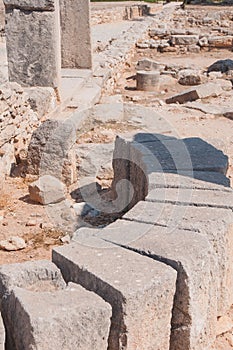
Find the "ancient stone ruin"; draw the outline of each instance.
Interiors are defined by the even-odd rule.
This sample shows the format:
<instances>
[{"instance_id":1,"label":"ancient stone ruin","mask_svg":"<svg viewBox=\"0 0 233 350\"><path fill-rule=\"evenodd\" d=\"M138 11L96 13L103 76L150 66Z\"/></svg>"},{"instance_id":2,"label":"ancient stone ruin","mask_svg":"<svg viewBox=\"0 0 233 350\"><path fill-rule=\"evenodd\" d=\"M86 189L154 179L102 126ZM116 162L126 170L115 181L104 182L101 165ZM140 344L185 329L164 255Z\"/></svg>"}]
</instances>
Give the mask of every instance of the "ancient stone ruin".
<instances>
[{"instance_id":1,"label":"ancient stone ruin","mask_svg":"<svg viewBox=\"0 0 233 350\"><path fill-rule=\"evenodd\" d=\"M111 350L227 350L233 348L233 181L233 116L233 10L230 6L188 5L183 10L178 3L115 2L111 3L70 0L3 0L0 13L0 280L1 313L0 340L2 349L11 350L48 349Z\"/></svg>"}]
</instances>

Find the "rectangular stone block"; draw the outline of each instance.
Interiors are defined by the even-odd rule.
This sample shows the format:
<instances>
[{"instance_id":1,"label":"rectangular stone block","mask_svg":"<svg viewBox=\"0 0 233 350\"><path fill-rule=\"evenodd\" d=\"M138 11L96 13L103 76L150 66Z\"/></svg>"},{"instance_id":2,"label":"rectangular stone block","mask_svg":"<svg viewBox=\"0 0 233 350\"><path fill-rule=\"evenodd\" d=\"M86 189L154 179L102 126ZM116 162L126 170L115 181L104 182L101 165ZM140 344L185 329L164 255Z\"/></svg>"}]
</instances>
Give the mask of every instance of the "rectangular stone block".
<instances>
[{"instance_id":1,"label":"rectangular stone block","mask_svg":"<svg viewBox=\"0 0 233 350\"><path fill-rule=\"evenodd\" d=\"M203 84L192 88L182 92L167 99L166 98L166 103L168 104L175 103L179 102L178 103L182 104L189 101L194 101L198 99L210 97L215 97L219 96L222 92L222 89L220 84L210 82L210 83Z\"/></svg>"},{"instance_id":2,"label":"rectangular stone block","mask_svg":"<svg viewBox=\"0 0 233 350\"><path fill-rule=\"evenodd\" d=\"M9 77L10 81L15 81L24 86L40 86L58 88L60 83L60 68L61 64L60 53L60 30L58 0L42 2L41 7L37 8L38 1L24 1L19 7L15 2L11 5L6 2L6 39L8 62ZM26 9L29 5L30 10ZM52 11L49 9L54 6ZM35 11L33 6L36 7Z\"/></svg>"},{"instance_id":3,"label":"rectangular stone block","mask_svg":"<svg viewBox=\"0 0 233 350\"><path fill-rule=\"evenodd\" d=\"M200 171L192 171L194 172L186 171L180 171L178 174L170 172L155 172L148 175L149 181L149 190L156 188L184 188L201 189L231 192L230 184L230 180L226 176L221 173L216 172Z\"/></svg>"},{"instance_id":4,"label":"rectangular stone block","mask_svg":"<svg viewBox=\"0 0 233 350\"><path fill-rule=\"evenodd\" d=\"M26 10L31 11L35 10L48 11L55 11L56 4L56 0L4 0L5 7L8 9L12 9L13 8Z\"/></svg>"},{"instance_id":5,"label":"rectangular stone block","mask_svg":"<svg viewBox=\"0 0 233 350\"><path fill-rule=\"evenodd\" d=\"M197 44L199 39L198 35L172 35L171 37L171 41L173 45L188 45Z\"/></svg>"},{"instance_id":6,"label":"rectangular stone block","mask_svg":"<svg viewBox=\"0 0 233 350\"><path fill-rule=\"evenodd\" d=\"M98 231L95 235L105 241L122 245L126 248L131 249L174 268L178 272L171 327L171 331L170 350L201 350L210 348L215 339L215 329L217 317L217 301L218 279L214 278L219 275L218 268L217 257L206 237L200 233L192 231L161 227L143 223L131 222L120 222L118 221L103 229Z\"/></svg>"},{"instance_id":7,"label":"rectangular stone block","mask_svg":"<svg viewBox=\"0 0 233 350\"><path fill-rule=\"evenodd\" d=\"M208 41L210 46L212 47L223 48L232 48L233 46L233 36L229 36L227 35L225 36L219 36L209 37Z\"/></svg>"},{"instance_id":8,"label":"rectangular stone block","mask_svg":"<svg viewBox=\"0 0 233 350\"><path fill-rule=\"evenodd\" d=\"M215 277L218 282L218 316L223 315L228 311L233 303L233 297L232 293L233 283L233 214L231 209L224 209L205 207L188 206L188 207L165 203L160 203L141 201L133 208L122 218L128 220L135 222L139 222L178 229L187 230L200 233L206 237L212 246L217 256L219 269L219 275L215 274ZM205 191L208 196L209 191Z\"/></svg>"},{"instance_id":9,"label":"rectangular stone block","mask_svg":"<svg viewBox=\"0 0 233 350\"><path fill-rule=\"evenodd\" d=\"M92 69L92 49L91 40L90 17L90 0L60 0L61 33L61 45L62 67L65 68L83 68Z\"/></svg>"},{"instance_id":10,"label":"rectangular stone block","mask_svg":"<svg viewBox=\"0 0 233 350\"><path fill-rule=\"evenodd\" d=\"M193 190L189 189L170 188L168 189L157 188L149 192L148 196L146 198L147 201L156 202L161 202L165 203L178 204L189 206L207 207L211 207L227 209L233 209L233 190L228 192L214 191L209 191L198 189Z\"/></svg>"},{"instance_id":11,"label":"rectangular stone block","mask_svg":"<svg viewBox=\"0 0 233 350\"><path fill-rule=\"evenodd\" d=\"M21 349L44 350L65 349L69 350L78 349L82 350L107 349L110 326L110 319L112 314L110 305L93 293L87 291L81 287L75 284L70 284L66 285L59 271L55 265L50 262L33 262L3 266L0 270L0 279L3 289L1 289L2 295L1 309L6 330L6 349Z\"/></svg>"},{"instance_id":12,"label":"rectangular stone block","mask_svg":"<svg viewBox=\"0 0 233 350\"><path fill-rule=\"evenodd\" d=\"M91 240L88 245L80 244L73 242L66 246L58 247L53 250L53 261L61 270L66 281L71 281L79 283L87 289L95 292L112 305L113 312L109 343L109 349L116 350L122 349L165 350L169 350L170 336L170 327L174 293L175 293L176 271L165 265L135 253L113 245L108 245L101 248L97 246L97 238L93 241ZM84 234L88 234L87 229Z\"/></svg>"}]
</instances>

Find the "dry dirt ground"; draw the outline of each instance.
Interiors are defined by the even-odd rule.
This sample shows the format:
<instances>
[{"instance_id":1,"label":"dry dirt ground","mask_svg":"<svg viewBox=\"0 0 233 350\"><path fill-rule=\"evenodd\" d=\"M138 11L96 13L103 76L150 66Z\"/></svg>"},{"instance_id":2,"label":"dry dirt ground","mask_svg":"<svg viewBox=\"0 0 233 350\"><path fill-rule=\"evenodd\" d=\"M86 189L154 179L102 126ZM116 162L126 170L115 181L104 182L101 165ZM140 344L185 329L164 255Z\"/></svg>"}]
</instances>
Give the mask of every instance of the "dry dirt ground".
<instances>
[{"instance_id":1,"label":"dry dirt ground","mask_svg":"<svg viewBox=\"0 0 233 350\"><path fill-rule=\"evenodd\" d=\"M142 104L153 108L162 115L181 137L199 137L209 141L228 155L230 164L228 174L233 187L233 120L222 117L215 117L210 114L205 114L199 111L188 109L180 105L166 105L164 101L168 96L188 88L180 85L175 81L164 82L158 93L150 93L140 92L135 90L135 80L131 77L135 75L135 65L138 60L143 57L147 57L152 58L162 63L170 64L193 65L204 69L217 60L226 58L233 59L233 52L226 50L206 52L203 54L193 54L189 53L180 55L175 55L172 53L159 53L153 50L136 50L132 63L125 70L122 74L115 89L116 94L121 93L125 101L136 104ZM7 252L0 249L0 264L4 264L28 260L43 259L50 259L51 255L51 250L54 245L62 244L60 239L64 234L54 227L47 214L46 207L30 202L28 195L28 184L31 180L16 178L7 178L4 185L0 190L0 240L8 238L12 236L19 236L24 238L27 244L25 249L14 252ZM113 136L118 134L122 130L115 129L111 129L111 137L106 139L106 131L110 132L108 127L107 131L103 126L100 128L94 128L81 140L88 143L95 142L112 142ZM216 350L228 350L233 349L233 339L232 330L221 334L213 349ZM233 106L233 91L224 94L217 98L208 100L206 103L229 106ZM228 320L219 320L223 323L229 321L233 323L233 310L229 310ZM208 8L211 11L217 11L217 7Z\"/></svg>"}]
</instances>

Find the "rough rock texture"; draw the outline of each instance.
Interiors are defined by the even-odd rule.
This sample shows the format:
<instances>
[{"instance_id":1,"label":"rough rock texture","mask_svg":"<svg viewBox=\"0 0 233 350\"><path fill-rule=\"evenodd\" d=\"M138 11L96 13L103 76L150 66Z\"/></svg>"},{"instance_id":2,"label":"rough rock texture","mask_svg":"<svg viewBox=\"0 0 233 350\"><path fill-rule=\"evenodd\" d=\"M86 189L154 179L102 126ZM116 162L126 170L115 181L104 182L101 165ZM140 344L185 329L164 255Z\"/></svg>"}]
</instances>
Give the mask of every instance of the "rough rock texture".
<instances>
[{"instance_id":1,"label":"rough rock texture","mask_svg":"<svg viewBox=\"0 0 233 350\"><path fill-rule=\"evenodd\" d=\"M55 88L59 88L60 72L60 48L59 25L58 0L46 0L42 1L34 0L24 0L19 2L12 0L6 0L6 28L5 26L9 74L10 81L15 81L24 86L49 86Z\"/></svg>"},{"instance_id":2,"label":"rough rock texture","mask_svg":"<svg viewBox=\"0 0 233 350\"><path fill-rule=\"evenodd\" d=\"M61 31L61 44L62 66L64 68L92 68L92 52L91 41L90 18L90 0L78 0L80 1L72 0L61 0L60 3Z\"/></svg>"},{"instance_id":3,"label":"rough rock texture","mask_svg":"<svg viewBox=\"0 0 233 350\"><path fill-rule=\"evenodd\" d=\"M110 325L111 307L97 296L74 284L69 284L67 288L58 270L51 262L35 262L31 263L16 264L2 267L0 271L1 294L2 300L1 309L6 330L6 349L53 349L57 348L90 350L95 348L102 349L106 349Z\"/></svg>"},{"instance_id":4,"label":"rough rock texture","mask_svg":"<svg viewBox=\"0 0 233 350\"><path fill-rule=\"evenodd\" d=\"M175 289L176 272L169 267L121 248L116 248L112 245L108 245L109 249L93 248L73 242L69 245L54 249L53 254L53 260L61 270L66 281L73 281L80 284L89 290L94 291L111 304L113 311L112 321L109 342L109 349L115 350L120 349L135 349L136 347L147 350L152 349L157 350L161 349L168 350L169 346L171 314Z\"/></svg>"},{"instance_id":5,"label":"rough rock texture","mask_svg":"<svg viewBox=\"0 0 233 350\"><path fill-rule=\"evenodd\" d=\"M17 164L25 161L26 152L32 133L40 124L38 116L31 108L28 101L28 96L24 92L20 85L13 83L7 83L0 86L0 169L1 173L9 175L11 173L13 164Z\"/></svg>"},{"instance_id":6,"label":"rough rock texture","mask_svg":"<svg viewBox=\"0 0 233 350\"><path fill-rule=\"evenodd\" d=\"M223 315L231 306L233 302L232 294L231 292L233 284L233 261L232 257L233 243L232 235L233 229L233 215L231 210L229 209L212 208L208 206L204 207L200 207L192 206L192 201L190 202L190 206L186 207L175 204L171 204L164 202L149 202L140 202L123 217L128 220L164 226L171 228L175 228L188 230L200 233L206 237L212 246L218 259L219 273L215 273L216 284L218 291L218 316ZM208 190L208 196L214 197L214 190ZM226 193L223 191L221 194L224 199ZM170 191L171 189L167 187L166 191ZM206 193L206 188L203 192Z\"/></svg>"},{"instance_id":7,"label":"rough rock texture","mask_svg":"<svg viewBox=\"0 0 233 350\"><path fill-rule=\"evenodd\" d=\"M44 175L34 182L29 185L29 191L30 199L35 202L45 205L59 202L65 199L65 185L55 177L48 175Z\"/></svg>"},{"instance_id":8,"label":"rough rock texture","mask_svg":"<svg viewBox=\"0 0 233 350\"><path fill-rule=\"evenodd\" d=\"M201 84L201 78L200 74L196 71L186 69L188 70L181 70L178 75L178 82L182 85L188 85L192 86L193 85L197 85Z\"/></svg>"},{"instance_id":9,"label":"rough rock texture","mask_svg":"<svg viewBox=\"0 0 233 350\"><path fill-rule=\"evenodd\" d=\"M150 71L159 70L160 70L162 66L161 63L160 63L148 58L144 58L139 60L136 66L136 70Z\"/></svg>"},{"instance_id":10,"label":"rough rock texture","mask_svg":"<svg viewBox=\"0 0 233 350\"><path fill-rule=\"evenodd\" d=\"M220 84L214 83L207 83L195 87L189 90L187 90L178 94L167 99L166 98L166 103L170 104L171 103L179 103L181 104L190 101L196 101L194 100L210 97L214 97L219 96L222 92L222 88Z\"/></svg>"},{"instance_id":11,"label":"rough rock texture","mask_svg":"<svg viewBox=\"0 0 233 350\"><path fill-rule=\"evenodd\" d=\"M28 148L27 165L26 173L34 175L51 175L58 178L66 184L70 184L74 182L76 178L75 159L75 155L72 148L76 141L76 132L72 122L60 122L53 120L47 120L33 133L30 144Z\"/></svg>"},{"instance_id":12,"label":"rough rock texture","mask_svg":"<svg viewBox=\"0 0 233 350\"><path fill-rule=\"evenodd\" d=\"M142 223L119 220L118 221L101 230L90 230L86 229L84 233L77 231L77 235L74 236L74 240L81 243L86 246L97 246L97 240L102 240L103 244L112 242L137 251L140 255L145 255L164 264L164 267L168 265L177 271L176 294L175 294L171 325L170 349L191 349L200 350L204 348L208 349L214 340L217 315L217 290L218 280L212 278L213 273L219 276L218 271L217 258L207 238L197 232L172 228L168 228ZM87 257L83 260L82 248L75 250L68 247L64 247L55 249L55 262L59 260L59 267L64 266L64 274L67 273L67 266L70 265L69 270L69 275L74 276L74 265L69 261L79 261L79 265L81 269L85 269L95 274L97 270L97 263L95 258L95 263L89 263L91 254L93 262L93 254L86 252ZM56 253L64 249L65 253L60 253L67 259L66 268L64 261L59 258ZM93 248L97 252L103 255L104 249ZM99 277L103 280L102 272ZM125 266L129 266L129 264L121 263ZM113 260L111 264L117 265ZM126 274L126 268L124 270Z\"/></svg>"}]
</instances>

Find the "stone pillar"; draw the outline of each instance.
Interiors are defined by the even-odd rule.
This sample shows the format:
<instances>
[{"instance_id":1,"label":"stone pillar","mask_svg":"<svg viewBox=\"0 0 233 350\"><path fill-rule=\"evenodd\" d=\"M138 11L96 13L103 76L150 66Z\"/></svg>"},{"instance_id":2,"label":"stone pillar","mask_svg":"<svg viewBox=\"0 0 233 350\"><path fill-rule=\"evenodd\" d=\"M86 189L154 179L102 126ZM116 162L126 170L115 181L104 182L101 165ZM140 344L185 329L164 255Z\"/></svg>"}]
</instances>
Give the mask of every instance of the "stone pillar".
<instances>
[{"instance_id":1,"label":"stone pillar","mask_svg":"<svg viewBox=\"0 0 233 350\"><path fill-rule=\"evenodd\" d=\"M24 86L41 86L57 88L59 87L61 65L60 42L59 0L4 0L6 16L6 37L9 77L10 81L15 81Z\"/></svg>"},{"instance_id":2,"label":"stone pillar","mask_svg":"<svg viewBox=\"0 0 233 350\"><path fill-rule=\"evenodd\" d=\"M62 58L62 68L75 68L92 69L92 53L90 19L90 0L60 0L61 33L61 48Z\"/></svg>"}]
</instances>

